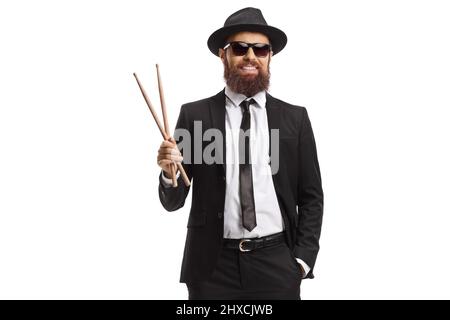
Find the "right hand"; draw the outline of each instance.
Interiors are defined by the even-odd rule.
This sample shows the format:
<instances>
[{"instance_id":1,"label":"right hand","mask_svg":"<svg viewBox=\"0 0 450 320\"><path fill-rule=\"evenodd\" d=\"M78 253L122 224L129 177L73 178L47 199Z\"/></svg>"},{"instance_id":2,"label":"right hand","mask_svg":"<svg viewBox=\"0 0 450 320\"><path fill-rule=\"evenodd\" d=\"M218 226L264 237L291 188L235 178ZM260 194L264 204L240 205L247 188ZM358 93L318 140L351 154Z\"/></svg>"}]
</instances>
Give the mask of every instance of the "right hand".
<instances>
[{"instance_id":1,"label":"right hand","mask_svg":"<svg viewBox=\"0 0 450 320\"><path fill-rule=\"evenodd\" d=\"M181 162L183 159L179 150L178 149L176 144L173 138L170 138L170 140L164 140L161 144L158 153L157 162L164 172L165 176L171 180L172 177L171 165L176 164L176 162ZM175 169L175 175L176 173L178 169Z\"/></svg>"}]
</instances>

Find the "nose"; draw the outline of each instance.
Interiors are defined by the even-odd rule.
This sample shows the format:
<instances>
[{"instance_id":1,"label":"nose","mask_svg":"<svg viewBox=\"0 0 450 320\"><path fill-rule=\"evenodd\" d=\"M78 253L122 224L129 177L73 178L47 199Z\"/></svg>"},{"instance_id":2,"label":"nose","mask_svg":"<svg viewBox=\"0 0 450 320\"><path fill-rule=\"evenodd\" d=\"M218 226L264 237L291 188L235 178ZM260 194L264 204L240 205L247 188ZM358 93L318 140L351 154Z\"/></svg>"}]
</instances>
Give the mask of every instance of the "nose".
<instances>
[{"instance_id":1,"label":"nose","mask_svg":"<svg viewBox=\"0 0 450 320\"><path fill-rule=\"evenodd\" d=\"M256 60L256 57L253 51L253 48L249 48L247 51L247 52L244 57L244 60L250 61L252 60Z\"/></svg>"}]
</instances>

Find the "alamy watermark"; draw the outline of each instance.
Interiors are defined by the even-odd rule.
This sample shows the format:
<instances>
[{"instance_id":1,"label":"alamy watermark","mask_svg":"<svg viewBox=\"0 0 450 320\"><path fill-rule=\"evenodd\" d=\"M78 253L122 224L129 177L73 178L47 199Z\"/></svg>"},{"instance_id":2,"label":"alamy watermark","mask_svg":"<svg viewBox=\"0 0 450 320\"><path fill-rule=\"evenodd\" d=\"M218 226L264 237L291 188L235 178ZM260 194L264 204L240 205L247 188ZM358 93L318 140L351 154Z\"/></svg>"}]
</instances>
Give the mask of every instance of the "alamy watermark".
<instances>
[{"instance_id":1,"label":"alamy watermark","mask_svg":"<svg viewBox=\"0 0 450 320\"><path fill-rule=\"evenodd\" d=\"M214 128L210 128L204 131L202 127L202 121L194 121L193 137L187 129L175 129L174 137L178 142L177 144L178 148L183 155L183 162L187 164L200 164L204 163L209 165L216 164L224 164L223 154L224 138L222 132L218 129ZM246 164L245 146L244 141L249 142L251 151L247 162L251 164L255 163L262 164L268 159L267 163L270 165L272 175L276 174L279 169L279 129L271 129L269 133L270 145L270 156L265 157L263 150L264 144L260 143L251 144L250 140L250 129L245 131L240 129L238 134L239 144L238 148L239 152L237 164ZM235 157L231 157L231 164L235 164ZM263 159L258 159L256 155L263 156ZM210 142L204 147L204 142ZM230 164L229 160L226 164Z\"/></svg>"}]
</instances>

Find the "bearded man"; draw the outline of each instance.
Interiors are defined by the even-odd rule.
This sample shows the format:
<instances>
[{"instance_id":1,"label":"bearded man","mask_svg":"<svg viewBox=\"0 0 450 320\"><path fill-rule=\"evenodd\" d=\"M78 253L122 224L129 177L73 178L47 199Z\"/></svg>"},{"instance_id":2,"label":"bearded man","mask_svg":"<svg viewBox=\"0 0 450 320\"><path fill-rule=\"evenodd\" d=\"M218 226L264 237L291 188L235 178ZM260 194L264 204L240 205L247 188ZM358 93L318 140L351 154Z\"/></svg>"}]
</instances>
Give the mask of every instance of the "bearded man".
<instances>
[{"instance_id":1,"label":"bearded man","mask_svg":"<svg viewBox=\"0 0 450 320\"><path fill-rule=\"evenodd\" d=\"M314 278L313 271L318 252L323 212L323 194L315 141L306 108L289 104L273 97L268 93L270 74L269 66L272 57L281 51L287 43L287 37L283 31L267 24L260 10L255 8L244 8L228 17L223 27L212 33L207 42L210 51L221 59L224 67L225 89L212 97L182 105L175 133L178 145L170 141L163 141L158 151L158 164L161 168L159 191L160 201L166 210L173 211L182 207L190 190L176 171L178 186L172 186L173 162L181 162L192 185L193 192L180 281L186 283L190 299L300 299L300 285L303 278ZM186 154L187 150L204 153L208 141L192 141L211 129L220 133L213 161L204 159L193 161L195 157ZM189 132L192 139L177 138L177 132ZM185 147L178 148L183 142Z\"/></svg>"}]
</instances>

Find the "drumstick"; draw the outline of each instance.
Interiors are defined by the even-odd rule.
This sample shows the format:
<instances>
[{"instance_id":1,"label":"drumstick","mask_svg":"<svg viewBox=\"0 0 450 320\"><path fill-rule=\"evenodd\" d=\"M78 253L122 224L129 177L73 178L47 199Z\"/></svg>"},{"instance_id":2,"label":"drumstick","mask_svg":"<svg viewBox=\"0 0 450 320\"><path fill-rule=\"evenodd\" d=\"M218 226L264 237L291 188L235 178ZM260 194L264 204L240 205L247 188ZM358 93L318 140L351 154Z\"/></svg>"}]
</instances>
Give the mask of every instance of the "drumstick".
<instances>
[{"instance_id":1,"label":"drumstick","mask_svg":"<svg viewBox=\"0 0 450 320\"><path fill-rule=\"evenodd\" d=\"M165 130L167 135L170 137L170 132L168 123L168 119L167 115L164 95L162 83L159 71L159 66L160 65L156 64L157 73L157 77L159 90L161 105ZM187 176L184 169L181 164L182 163L177 162L174 164L177 166L180 171L182 178L186 185L187 186L191 185L190 184L189 178ZM174 166L172 170L172 177L176 177L176 171L176 167ZM169 138L169 141L176 143L173 139ZM175 186L177 186L176 179L176 178L175 179Z\"/></svg>"},{"instance_id":2,"label":"drumstick","mask_svg":"<svg viewBox=\"0 0 450 320\"><path fill-rule=\"evenodd\" d=\"M159 70L159 66L160 65L156 64L157 74L158 85L161 105L163 116L164 125L166 133L170 138L170 132L168 123L168 119L167 115L164 95L162 83ZM176 177L176 166L179 169L183 180L188 187L190 184L189 178L187 176L181 164L181 163L176 162L173 167L173 169L171 165L171 170L172 176L175 181L174 185L177 186ZM175 143L174 139L169 138L169 141Z\"/></svg>"},{"instance_id":3,"label":"drumstick","mask_svg":"<svg viewBox=\"0 0 450 320\"><path fill-rule=\"evenodd\" d=\"M141 84L138 77L136 73L133 73L134 76L137 82L145 101L162 135L164 139L165 140L169 140L170 142L170 138L163 128L155 111L145 91L145 90ZM176 161L177 166L180 171L181 175L186 186L190 186L190 182L181 163L177 162Z\"/></svg>"},{"instance_id":4,"label":"drumstick","mask_svg":"<svg viewBox=\"0 0 450 320\"><path fill-rule=\"evenodd\" d=\"M135 77L142 94L151 113L162 135L165 141L169 139L169 137L163 128L155 111L145 91L145 90L141 84L136 73L133 73L134 77Z\"/></svg>"},{"instance_id":5,"label":"drumstick","mask_svg":"<svg viewBox=\"0 0 450 320\"><path fill-rule=\"evenodd\" d=\"M167 117L165 101L162 83L159 71L159 66L157 63L156 66L158 84L160 99L164 125L164 129L167 135L170 135L170 131ZM172 178L172 183L174 187L178 187L176 176L176 168L175 164L171 164L170 166Z\"/></svg>"}]
</instances>

